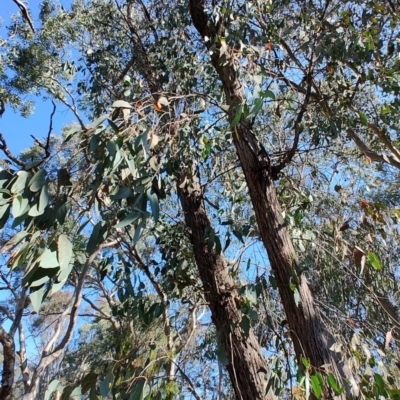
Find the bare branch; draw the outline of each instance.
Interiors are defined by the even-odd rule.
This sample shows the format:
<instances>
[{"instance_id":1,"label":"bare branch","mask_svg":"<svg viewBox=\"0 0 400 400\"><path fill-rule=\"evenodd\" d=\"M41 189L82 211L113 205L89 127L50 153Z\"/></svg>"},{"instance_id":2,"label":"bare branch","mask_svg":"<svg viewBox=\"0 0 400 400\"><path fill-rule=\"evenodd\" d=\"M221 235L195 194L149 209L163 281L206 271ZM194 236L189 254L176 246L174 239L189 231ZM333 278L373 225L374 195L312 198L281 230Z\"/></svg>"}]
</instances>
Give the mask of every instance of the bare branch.
<instances>
[{"instance_id":1,"label":"bare branch","mask_svg":"<svg viewBox=\"0 0 400 400\"><path fill-rule=\"evenodd\" d=\"M384 156L377 153L369 149L367 145L362 141L352 128L348 128L346 131L348 135L354 142L362 153L368 157L372 160L378 162L386 163L399 169L400 169L400 162L395 159L394 157L390 156Z\"/></svg>"},{"instance_id":2,"label":"bare branch","mask_svg":"<svg viewBox=\"0 0 400 400\"><path fill-rule=\"evenodd\" d=\"M11 153L1 132L0 133L0 148L7 157L16 164L24 168L26 165L27 164L20 160Z\"/></svg>"},{"instance_id":3,"label":"bare branch","mask_svg":"<svg viewBox=\"0 0 400 400\"><path fill-rule=\"evenodd\" d=\"M32 20L29 13L26 5L24 4L19 0L13 0L14 3L19 7L24 18L28 23L33 33L35 33L35 31Z\"/></svg>"},{"instance_id":4,"label":"bare branch","mask_svg":"<svg viewBox=\"0 0 400 400\"><path fill-rule=\"evenodd\" d=\"M0 117L4 114L5 110L5 105L4 100L0 98Z\"/></svg>"},{"instance_id":5,"label":"bare branch","mask_svg":"<svg viewBox=\"0 0 400 400\"><path fill-rule=\"evenodd\" d=\"M24 329L22 324L20 324L18 329L19 335L19 340L20 350L16 353L19 355L20 359L20 367L24 388L24 393L28 393L30 383L28 366L27 363L26 347Z\"/></svg>"}]
</instances>

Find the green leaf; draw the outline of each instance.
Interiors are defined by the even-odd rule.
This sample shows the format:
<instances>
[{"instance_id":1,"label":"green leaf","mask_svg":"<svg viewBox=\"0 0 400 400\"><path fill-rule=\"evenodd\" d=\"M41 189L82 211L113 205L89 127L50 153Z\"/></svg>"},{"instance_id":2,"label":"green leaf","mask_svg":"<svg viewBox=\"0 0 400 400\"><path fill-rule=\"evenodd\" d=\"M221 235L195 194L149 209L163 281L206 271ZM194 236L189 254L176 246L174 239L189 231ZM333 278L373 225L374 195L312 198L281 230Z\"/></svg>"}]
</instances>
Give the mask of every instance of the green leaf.
<instances>
[{"instance_id":1,"label":"green leaf","mask_svg":"<svg viewBox=\"0 0 400 400\"><path fill-rule=\"evenodd\" d=\"M46 185L42 187L39 199L39 201L35 206L30 209L28 215L33 216L38 216L43 214L48 203L49 196L48 194L47 185Z\"/></svg>"},{"instance_id":2,"label":"green leaf","mask_svg":"<svg viewBox=\"0 0 400 400\"><path fill-rule=\"evenodd\" d=\"M64 388L58 380L53 380L48 386L44 396L44 400L49 400L51 395L54 391L61 392L62 392L63 388Z\"/></svg>"},{"instance_id":3,"label":"green leaf","mask_svg":"<svg viewBox=\"0 0 400 400\"><path fill-rule=\"evenodd\" d=\"M375 373L374 376L375 386L378 390L378 392L377 394L381 396L386 396L385 383L381 375Z\"/></svg>"},{"instance_id":4,"label":"green leaf","mask_svg":"<svg viewBox=\"0 0 400 400\"><path fill-rule=\"evenodd\" d=\"M96 387L97 377L98 379L98 374L94 372L89 372L88 374L83 377L81 381L82 393L85 394L88 390Z\"/></svg>"},{"instance_id":5,"label":"green leaf","mask_svg":"<svg viewBox=\"0 0 400 400\"><path fill-rule=\"evenodd\" d=\"M333 390L336 395L339 395L343 393L344 392L344 388L340 387L336 379L332 373L329 373L327 377L328 383L329 385Z\"/></svg>"},{"instance_id":6,"label":"green leaf","mask_svg":"<svg viewBox=\"0 0 400 400\"><path fill-rule=\"evenodd\" d=\"M106 114L101 116L95 120L89 125L88 124L87 129L92 129L96 128L105 120L109 118L110 114Z\"/></svg>"},{"instance_id":7,"label":"green leaf","mask_svg":"<svg viewBox=\"0 0 400 400\"><path fill-rule=\"evenodd\" d=\"M13 178L13 174L11 174L8 170L4 169L0 171L0 188L7 186L8 182Z\"/></svg>"},{"instance_id":8,"label":"green leaf","mask_svg":"<svg viewBox=\"0 0 400 400\"><path fill-rule=\"evenodd\" d=\"M132 244L135 245L138 241L140 237L142 229L144 225L143 219L135 229L134 235L132 240Z\"/></svg>"},{"instance_id":9,"label":"green leaf","mask_svg":"<svg viewBox=\"0 0 400 400\"><path fill-rule=\"evenodd\" d=\"M11 188L11 193L15 194L21 192L25 189L27 185L27 181L30 177L31 175L29 172L25 171L20 171L18 172L17 173L17 177L18 176Z\"/></svg>"},{"instance_id":10,"label":"green leaf","mask_svg":"<svg viewBox=\"0 0 400 400\"><path fill-rule=\"evenodd\" d=\"M118 190L118 192L116 194L110 195L110 199L113 200L117 200L127 198L133 195L133 191L131 188L127 187L120 187Z\"/></svg>"},{"instance_id":11,"label":"green leaf","mask_svg":"<svg viewBox=\"0 0 400 400\"><path fill-rule=\"evenodd\" d=\"M256 117L256 116L263 106L263 100L259 98L256 98L254 101L254 105L250 113L249 112L248 118L252 117Z\"/></svg>"},{"instance_id":12,"label":"green leaf","mask_svg":"<svg viewBox=\"0 0 400 400\"><path fill-rule=\"evenodd\" d=\"M115 226L115 228L122 228L130 224L131 224L137 220L142 216L142 213L138 211L135 211L129 214L118 223Z\"/></svg>"},{"instance_id":13,"label":"green leaf","mask_svg":"<svg viewBox=\"0 0 400 400\"><path fill-rule=\"evenodd\" d=\"M100 384L99 387L101 396L106 398L112 386L114 379L114 375L111 373L113 372L109 372L105 378Z\"/></svg>"},{"instance_id":14,"label":"green leaf","mask_svg":"<svg viewBox=\"0 0 400 400\"><path fill-rule=\"evenodd\" d=\"M0 207L0 229L2 229L6 223L8 219L10 214L11 206L10 204L6 204Z\"/></svg>"},{"instance_id":15,"label":"green leaf","mask_svg":"<svg viewBox=\"0 0 400 400\"><path fill-rule=\"evenodd\" d=\"M234 129L240 120L243 112L243 105L239 105L236 110L235 116L234 117L230 125L230 128Z\"/></svg>"},{"instance_id":16,"label":"green leaf","mask_svg":"<svg viewBox=\"0 0 400 400\"><path fill-rule=\"evenodd\" d=\"M266 98L272 98L270 99L274 100L276 99L275 95L272 91L268 90L264 91L261 91L260 93L261 97Z\"/></svg>"},{"instance_id":17,"label":"green leaf","mask_svg":"<svg viewBox=\"0 0 400 400\"><path fill-rule=\"evenodd\" d=\"M57 248L58 255L58 259L61 270L68 268L69 265L72 258L73 252L73 248L72 244L67 236L63 234L61 234L58 239Z\"/></svg>"},{"instance_id":18,"label":"green leaf","mask_svg":"<svg viewBox=\"0 0 400 400\"><path fill-rule=\"evenodd\" d=\"M251 326L250 321L250 319L246 316L248 315L243 315L242 320L241 318L240 326L242 329L246 338L249 336Z\"/></svg>"},{"instance_id":19,"label":"green leaf","mask_svg":"<svg viewBox=\"0 0 400 400\"><path fill-rule=\"evenodd\" d=\"M44 294L46 289L45 286L42 287L36 290L32 291L32 288L31 290L30 297L32 305L32 306L36 312L37 313L39 313L40 308L43 301Z\"/></svg>"},{"instance_id":20,"label":"green leaf","mask_svg":"<svg viewBox=\"0 0 400 400\"><path fill-rule=\"evenodd\" d=\"M307 370L309 368L311 364L309 359L304 357L303 356L301 360L302 362L302 363Z\"/></svg>"},{"instance_id":21,"label":"green leaf","mask_svg":"<svg viewBox=\"0 0 400 400\"><path fill-rule=\"evenodd\" d=\"M29 216L36 217L41 215L45 212L39 209L39 204L35 203L30 209L28 213Z\"/></svg>"},{"instance_id":22,"label":"green leaf","mask_svg":"<svg viewBox=\"0 0 400 400\"><path fill-rule=\"evenodd\" d=\"M143 393L145 382L144 378L143 380L142 378L137 384L135 389L131 394L129 398L129 400L143 400Z\"/></svg>"},{"instance_id":23,"label":"green leaf","mask_svg":"<svg viewBox=\"0 0 400 400\"><path fill-rule=\"evenodd\" d=\"M65 284L67 280L68 279L60 280L57 276L58 282L53 284L51 287L50 294L52 295L56 293L60 290L62 289ZM62 273L63 273L67 270L63 270ZM69 270L68 272L70 272Z\"/></svg>"},{"instance_id":24,"label":"green leaf","mask_svg":"<svg viewBox=\"0 0 400 400\"><path fill-rule=\"evenodd\" d=\"M75 388L74 389L70 394L70 400L81 400L82 396L81 386L79 386Z\"/></svg>"},{"instance_id":25,"label":"green leaf","mask_svg":"<svg viewBox=\"0 0 400 400\"><path fill-rule=\"evenodd\" d=\"M115 133L119 133L119 129L117 125L110 119L107 119L107 121L110 126Z\"/></svg>"},{"instance_id":26,"label":"green leaf","mask_svg":"<svg viewBox=\"0 0 400 400\"><path fill-rule=\"evenodd\" d=\"M159 204L158 197L154 191L151 188L146 191L147 197L149 200L151 208L154 221L157 222L159 218Z\"/></svg>"},{"instance_id":27,"label":"green leaf","mask_svg":"<svg viewBox=\"0 0 400 400\"><path fill-rule=\"evenodd\" d=\"M14 197L12 205L12 214L14 218L16 218L25 214L29 209L29 203L28 199L25 198L20 195Z\"/></svg>"},{"instance_id":28,"label":"green leaf","mask_svg":"<svg viewBox=\"0 0 400 400\"><path fill-rule=\"evenodd\" d=\"M52 251L48 249L45 249L39 260L40 260L39 265L40 267L45 269L50 268L55 268L59 266L59 264L56 251Z\"/></svg>"},{"instance_id":29,"label":"green leaf","mask_svg":"<svg viewBox=\"0 0 400 400\"><path fill-rule=\"evenodd\" d=\"M321 384L319 378L315 375L314 375L310 378L312 390L314 394L318 399L321 398L322 394L322 389Z\"/></svg>"},{"instance_id":30,"label":"green leaf","mask_svg":"<svg viewBox=\"0 0 400 400\"><path fill-rule=\"evenodd\" d=\"M365 126L368 122L367 116L363 113L360 112L359 115L361 121Z\"/></svg>"},{"instance_id":31,"label":"green leaf","mask_svg":"<svg viewBox=\"0 0 400 400\"><path fill-rule=\"evenodd\" d=\"M112 140L107 142L106 147L108 151L110 160L114 160L114 159L116 152L117 147L114 141L113 142Z\"/></svg>"},{"instance_id":32,"label":"green leaf","mask_svg":"<svg viewBox=\"0 0 400 400\"><path fill-rule=\"evenodd\" d=\"M44 185L46 182L46 171L42 169L41 169L32 177L28 184L29 188L32 192L36 192L40 190Z\"/></svg>"},{"instance_id":33,"label":"green leaf","mask_svg":"<svg viewBox=\"0 0 400 400\"><path fill-rule=\"evenodd\" d=\"M105 222L103 221L99 221L95 226L89 239L87 246L87 252L88 252L90 256L95 250L98 245L104 242L104 241L107 237L107 226Z\"/></svg>"},{"instance_id":34,"label":"green leaf","mask_svg":"<svg viewBox=\"0 0 400 400\"><path fill-rule=\"evenodd\" d=\"M82 223L77 232L77 235L79 235L84 228L89 224L90 220L86 220L86 221Z\"/></svg>"},{"instance_id":35,"label":"green leaf","mask_svg":"<svg viewBox=\"0 0 400 400\"><path fill-rule=\"evenodd\" d=\"M60 204L62 205L58 205L56 213L56 218L60 225L63 225L65 221L66 216L68 211L67 204L65 203Z\"/></svg>"},{"instance_id":36,"label":"green leaf","mask_svg":"<svg viewBox=\"0 0 400 400\"><path fill-rule=\"evenodd\" d=\"M368 251L368 258L370 263L373 267L373 268L377 270L381 270L382 268L380 261L378 257L375 253L370 251L369 253Z\"/></svg>"}]
</instances>

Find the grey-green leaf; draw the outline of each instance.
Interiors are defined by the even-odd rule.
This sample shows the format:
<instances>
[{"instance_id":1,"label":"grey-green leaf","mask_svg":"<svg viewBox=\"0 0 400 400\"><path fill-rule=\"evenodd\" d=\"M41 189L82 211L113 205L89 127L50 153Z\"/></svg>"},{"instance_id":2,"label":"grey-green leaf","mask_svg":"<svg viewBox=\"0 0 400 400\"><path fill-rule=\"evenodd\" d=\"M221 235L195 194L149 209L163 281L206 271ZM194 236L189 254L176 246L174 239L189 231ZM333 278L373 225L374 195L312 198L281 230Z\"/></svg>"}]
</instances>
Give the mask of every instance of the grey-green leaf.
<instances>
[{"instance_id":1,"label":"grey-green leaf","mask_svg":"<svg viewBox=\"0 0 400 400\"><path fill-rule=\"evenodd\" d=\"M32 305L32 306L38 314L42 303L45 290L45 286L43 286L43 287L30 293L30 297Z\"/></svg>"},{"instance_id":2,"label":"grey-green leaf","mask_svg":"<svg viewBox=\"0 0 400 400\"><path fill-rule=\"evenodd\" d=\"M147 193L147 198L149 199L153 217L154 221L157 222L159 218L159 204L158 197L154 191L151 188L147 190L146 195Z\"/></svg>"},{"instance_id":3,"label":"grey-green leaf","mask_svg":"<svg viewBox=\"0 0 400 400\"><path fill-rule=\"evenodd\" d=\"M73 255L73 246L71 242L67 236L63 234L61 234L58 239L57 247L58 259L61 270L68 267Z\"/></svg>"},{"instance_id":4,"label":"grey-green leaf","mask_svg":"<svg viewBox=\"0 0 400 400\"><path fill-rule=\"evenodd\" d=\"M11 188L11 192L15 194L15 193L19 193L24 190L27 185L27 181L30 177L31 175L29 172L25 171L20 171L18 172L17 173L18 177L16 181L14 183Z\"/></svg>"},{"instance_id":5,"label":"grey-green leaf","mask_svg":"<svg viewBox=\"0 0 400 400\"><path fill-rule=\"evenodd\" d=\"M40 258L40 262L39 264L41 268L55 268L59 266L59 264L56 251L52 251L46 248Z\"/></svg>"},{"instance_id":6,"label":"grey-green leaf","mask_svg":"<svg viewBox=\"0 0 400 400\"><path fill-rule=\"evenodd\" d=\"M42 169L41 169L33 176L29 182L29 188L32 192L36 192L40 190L44 185L46 182L46 171Z\"/></svg>"}]
</instances>

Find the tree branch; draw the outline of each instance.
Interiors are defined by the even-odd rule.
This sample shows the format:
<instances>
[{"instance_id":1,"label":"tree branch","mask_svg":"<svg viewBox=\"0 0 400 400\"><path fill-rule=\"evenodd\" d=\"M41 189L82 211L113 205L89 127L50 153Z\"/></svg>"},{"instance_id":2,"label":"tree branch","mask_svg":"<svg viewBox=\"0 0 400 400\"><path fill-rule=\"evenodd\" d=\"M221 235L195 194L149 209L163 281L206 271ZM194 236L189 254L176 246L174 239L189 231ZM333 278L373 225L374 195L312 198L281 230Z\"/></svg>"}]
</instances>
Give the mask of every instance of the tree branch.
<instances>
[{"instance_id":1,"label":"tree branch","mask_svg":"<svg viewBox=\"0 0 400 400\"><path fill-rule=\"evenodd\" d=\"M89 269L100 251L105 248L114 246L118 243L118 239L113 241L99 245L87 260L81 273L78 280L73 298L73 303L71 309L67 308L60 316L54 336L48 343L43 351L41 359L33 375L29 393L24 396L23 400L34 400L38 386L40 377L46 367L58 358L62 353L71 340L78 316L78 311L83 295L83 286ZM63 338L59 344L51 352L51 348L60 335L62 328L62 323L68 314L70 314L69 323Z\"/></svg>"},{"instance_id":2,"label":"tree branch","mask_svg":"<svg viewBox=\"0 0 400 400\"><path fill-rule=\"evenodd\" d=\"M29 13L27 8L25 4L24 4L19 0L13 0L14 3L19 7L24 18L28 23L33 33L35 33L35 31L32 20Z\"/></svg>"},{"instance_id":3,"label":"tree branch","mask_svg":"<svg viewBox=\"0 0 400 400\"><path fill-rule=\"evenodd\" d=\"M0 133L0 148L7 157L16 164L24 168L26 165L26 163L20 160L11 153L1 132Z\"/></svg>"}]
</instances>

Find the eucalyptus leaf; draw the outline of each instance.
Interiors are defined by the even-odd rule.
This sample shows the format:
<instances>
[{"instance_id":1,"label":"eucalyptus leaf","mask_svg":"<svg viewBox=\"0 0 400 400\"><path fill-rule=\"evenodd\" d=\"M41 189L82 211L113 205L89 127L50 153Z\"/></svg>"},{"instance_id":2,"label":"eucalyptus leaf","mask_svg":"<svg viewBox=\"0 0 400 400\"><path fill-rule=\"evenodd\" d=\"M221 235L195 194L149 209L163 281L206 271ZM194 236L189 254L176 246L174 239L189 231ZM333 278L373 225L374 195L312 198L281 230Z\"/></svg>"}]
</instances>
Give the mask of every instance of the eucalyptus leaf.
<instances>
[{"instance_id":1,"label":"eucalyptus leaf","mask_svg":"<svg viewBox=\"0 0 400 400\"><path fill-rule=\"evenodd\" d=\"M46 181L46 176L47 174L45 170L41 169L30 179L29 184L28 183L29 188L32 192L36 192L38 191L45 185Z\"/></svg>"}]
</instances>

